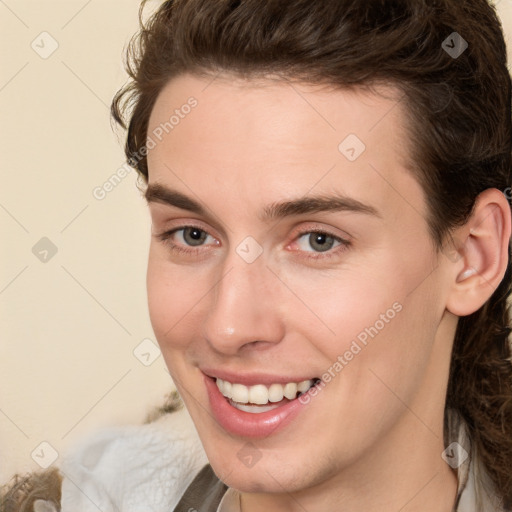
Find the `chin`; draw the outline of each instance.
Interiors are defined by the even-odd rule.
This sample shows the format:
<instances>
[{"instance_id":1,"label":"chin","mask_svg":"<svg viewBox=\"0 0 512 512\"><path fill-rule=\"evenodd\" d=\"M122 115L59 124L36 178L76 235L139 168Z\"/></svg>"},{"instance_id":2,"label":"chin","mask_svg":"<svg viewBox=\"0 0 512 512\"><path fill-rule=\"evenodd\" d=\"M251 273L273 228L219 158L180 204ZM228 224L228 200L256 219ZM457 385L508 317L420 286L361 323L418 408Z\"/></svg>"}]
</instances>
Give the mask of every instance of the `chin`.
<instances>
[{"instance_id":1,"label":"chin","mask_svg":"<svg viewBox=\"0 0 512 512\"><path fill-rule=\"evenodd\" d=\"M219 464L211 463L213 470L222 481L227 485L242 492L251 493L282 493L285 488L287 492L295 492L309 485L297 479L303 479L304 475L299 471L293 471L298 474L288 474L289 468L285 468L277 467L273 464L264 463L261 461L251 468L246 468L242 469L239 464L228 464L225 462L220 462Z\"/></svg>"},{"instance_id":2,"label":"chin","mask_svg":"<svg viewBox=\"0 0 512 512\"><path fill-rule=\"evenodd\" d=\"M236 440L220 442L210 438L210 442L204 444L207 457L215 473L225 484L242 492L253 493L282 493L284 488L289 492L295 492L312 485L315 479L311 462L305 462L300 460L295 447L291 446L287 452L280 451L274 448L270 451L261 450L249 441L245 440ZM304 457L311 461L315 454ZM308 471L304 472L306 466Z\"/></svg>"}]
</instances>

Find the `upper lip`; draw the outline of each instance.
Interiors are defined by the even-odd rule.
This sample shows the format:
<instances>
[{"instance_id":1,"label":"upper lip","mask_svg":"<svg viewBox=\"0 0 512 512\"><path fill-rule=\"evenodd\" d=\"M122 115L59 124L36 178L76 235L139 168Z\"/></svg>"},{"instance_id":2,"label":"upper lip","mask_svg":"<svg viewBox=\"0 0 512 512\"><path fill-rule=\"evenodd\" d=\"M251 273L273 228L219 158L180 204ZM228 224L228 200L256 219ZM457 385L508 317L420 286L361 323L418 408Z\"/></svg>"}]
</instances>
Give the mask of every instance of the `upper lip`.
<instances>
[{"instance_id":1,"label":"upper lip","mask_svg":"<svg viewBox=\"0 0 512 512\"><path fill-rule=\"evenodd\" d=\"M207 376L211 378L218 378L233 383L237 383L249 386L260 384L266 385L267 387L274 383L278 383L284 385L291 382L298 383L307 380L313 380L317 377L311 376L288 376L283 373L281 374L276 374L249 372L244 373L218 369L202 368L201 371Z\"/></svg>"}]
</instances>

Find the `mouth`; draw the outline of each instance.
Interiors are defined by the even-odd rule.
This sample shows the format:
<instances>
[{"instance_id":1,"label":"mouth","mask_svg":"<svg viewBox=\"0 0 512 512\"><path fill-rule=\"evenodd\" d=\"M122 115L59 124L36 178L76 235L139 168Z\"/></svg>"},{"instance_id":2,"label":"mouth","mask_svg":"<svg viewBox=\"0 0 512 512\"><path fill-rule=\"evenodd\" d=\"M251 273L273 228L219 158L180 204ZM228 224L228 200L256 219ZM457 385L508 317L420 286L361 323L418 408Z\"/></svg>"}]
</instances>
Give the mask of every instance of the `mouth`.
<instances>
[{"instance_id":1,"label":"mouth","mask_svg":"<svg viewBox=\"0 0 512 512\"><path fill-rule=\"evenodd\" d=\"M305 393L320 381L320 379L310 379L297 382L289 382L285 384L277 383L273 383L268 386L264 384L258 384L250 386L217 378L215 378L216 384L220 392L228 401L232 406L239 410L246 412L259 414L273 410L289 402L298 398Z\"/></svg>"},{"instance_id":2,"label":"mouth","mask_svg":"<svg viewBox=\"0 0 512 512\"><path fill-rule=\"evenodd\" d=\"M273 382L273 378L267 376L260 379L255 377L240 376L240 380L244 380L245 384L238 382L236 376L225 378L215 377L203 373L204 380L212 414L217 423L227 433L243 438L261 438L275 435L308 409L311 396L306 401L299 398L320 383L320 379L315 378L304 380L287 382L282 377L280 382Z\"/></svg>"}]
</instances>

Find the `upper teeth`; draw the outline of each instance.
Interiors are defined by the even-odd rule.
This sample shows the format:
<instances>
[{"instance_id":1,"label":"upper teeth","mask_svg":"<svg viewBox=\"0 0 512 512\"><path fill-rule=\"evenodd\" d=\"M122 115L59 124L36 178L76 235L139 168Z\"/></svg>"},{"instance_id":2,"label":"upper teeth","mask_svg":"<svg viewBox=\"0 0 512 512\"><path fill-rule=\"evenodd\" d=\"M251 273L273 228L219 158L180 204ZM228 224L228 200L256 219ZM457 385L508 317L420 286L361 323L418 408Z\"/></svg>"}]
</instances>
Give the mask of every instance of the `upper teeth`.
<instances>
[{"instance_id":1,"label":"upper teeth","mask_svg":"<svg viewBox=\"0 0 512 512\"><path fill-rule=\"evenodd\" d=\"M284 397L292 400L296 398L298 392L303 393L307 391L313 384L313 380L305 380L298 383L291 382L284 385L276 383L272 384L268 387L262 384L258 384L250 387L237 383L233 383L217 378L216 380L217 386L223 396L231 399L235 402L246 404L249 403L263 405L269 402L280 402Z\"/></svg>"}]
</instances>

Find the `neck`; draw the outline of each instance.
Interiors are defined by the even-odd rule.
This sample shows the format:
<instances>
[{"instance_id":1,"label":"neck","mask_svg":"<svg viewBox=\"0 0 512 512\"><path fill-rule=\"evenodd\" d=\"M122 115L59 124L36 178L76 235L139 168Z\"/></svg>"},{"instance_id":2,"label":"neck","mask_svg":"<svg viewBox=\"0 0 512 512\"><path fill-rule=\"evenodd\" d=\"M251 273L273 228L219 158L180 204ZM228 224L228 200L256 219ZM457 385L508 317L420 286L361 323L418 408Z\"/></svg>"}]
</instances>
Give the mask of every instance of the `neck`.
<instances>
[{"instance_id":1,"label":"neck","mask_svg":"<svg viewBox=\"0 0 512 512\"><path fill-rule=\"evenodd\" d=\"M454 506L458 487L456 473L441 459L441 454L444 449L442 431L431 430L409 411L405 411L403 418L403 428L392 432L383 442L355 464L316 486L296 493L268 494L243 493L241 501L242 505L242 512L268 512L268 510L279 510L285 512L301 512L308 510L319 512L331 512L335 510L342 512L362 510L366 512L451 512Z\"/></svg>"}]
</instances>

